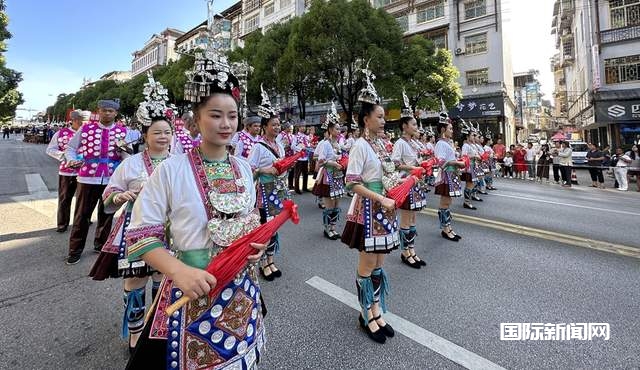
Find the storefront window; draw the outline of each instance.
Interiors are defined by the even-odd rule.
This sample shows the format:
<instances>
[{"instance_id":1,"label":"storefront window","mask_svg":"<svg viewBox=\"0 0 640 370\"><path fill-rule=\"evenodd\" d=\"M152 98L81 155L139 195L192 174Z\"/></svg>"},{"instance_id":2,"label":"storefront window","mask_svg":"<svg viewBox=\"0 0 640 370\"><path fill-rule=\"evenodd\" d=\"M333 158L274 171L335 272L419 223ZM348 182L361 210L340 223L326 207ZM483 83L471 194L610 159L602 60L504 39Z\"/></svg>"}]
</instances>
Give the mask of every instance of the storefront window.
<instances>
[{"instance_id":1,"label":"storefront window","mask_svg":"<svg viewBox=\"0 0 640 370\"><path fill-rule=\"evenodd\" d=\"M640 123L635 124L618 124L620 135L620 145L626 149L630 148L633 144L637 144L640 140Z\"/></svg>"}]
</instances>

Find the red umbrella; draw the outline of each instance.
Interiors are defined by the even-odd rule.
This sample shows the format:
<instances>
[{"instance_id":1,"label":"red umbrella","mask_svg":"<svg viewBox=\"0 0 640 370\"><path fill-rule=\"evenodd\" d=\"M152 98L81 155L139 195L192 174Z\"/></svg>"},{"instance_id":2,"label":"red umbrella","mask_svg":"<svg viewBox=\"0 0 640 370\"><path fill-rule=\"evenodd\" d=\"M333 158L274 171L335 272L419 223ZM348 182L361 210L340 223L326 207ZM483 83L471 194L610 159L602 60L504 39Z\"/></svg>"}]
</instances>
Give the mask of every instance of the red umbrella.
<instances>
[{"instance_id":1,"label":"red umbrella","mask_svg":"<svg viewBox=\"0 0 640 370\"><path fill-rule=\"evenodd\" d=\"M552 142L553 141L562 141L566 139L566 138L564 134L565 133L559 132L555 134L551 137Z\"/></svg>"},{"instance_id":2,"label":"red umbrella","mask_svg":"<svg viewBox=\"0 0 640 370\"><path fill-rule=\"evenodd\" d=\"M305 154L304 150L293 155L286 157L274 162L273 166L277 171L279 175L281 175L294 166L298 159L302 158Z\"/></svg>"},{"instance_id":3,"label":"red umbrella","mask_svg":"<svg viewBox=\"0 0 640 370\"><path fill-rule=\"evenodd\" d=\"M423 176L424 170L423 168L419 168L412 170L410 176L406 178L403 182L387 191L387 196L395 201L396 207L400 207L404 202L407 198L416 183L416 178L420 178Z\"/></svg>"},{"instance_id":4,"label":"red umbrella","mask_svg":"<svg viewBox=\"0 0 640 370\"><path fill-rule=\"evenodd\" d=\"M347 166L348 166L348 162L349 158L348 155L342 155L338 160L338 164L344 169L342 170L346 170Z\"/></svg>"},{"instance_id":5,"label":"red umbrella","mask_svg":"<svg viewBox=\"0 0 640 370\"><path fill-rule=\"evenodd\" d=\"M244 269L247 264L247 257L256 253L256 250L249 243L266 244L281 226L290 218L295 225L299 223L298 207L292 200L286 200L282 203L284 207L281 213L266 223L261 225L242 237L238 239L226 248L211 261L205 270L215 276L217 281L216 285L209 293L210 298L217 295L238 273ZM191 299L187 296L183 296L177 301L166 309L166 313L170 315L183 306Z\"/></svg>"},{"instance_id":6,"label":"red umbrella","mask_svg":"<svg viewBox=\"0 0 640 370\"><path fill-rule=\"evenodd\" d=\"M465 164L465 169L468 171L470 168L470 159L468 155L463 155L461 158L461 159Z\"/></svg>"},{"instance_id":7,"label":"red umbrella","mask_svg":"<svg viewBox=\"0 0 640 370\"><path fill-rule=\"evenodd\" d=\"M490 156L490 152L489 151L485 151L485 152L481 154L481 160L484 161L488 161Z\"/></svg>"},{"instance_id":8,"label":"red umbrella","mask_svg":"<svg viewBox=\"0 0 640 370\"><path fill-rule=\"evenodd\" d=\"M426 161L424 161L421 163L421 167L425 170L427 176L431 176L433 173L433 166L434 166L438 163L438 159L434 157Z\"/></svg>"}]
</instances>

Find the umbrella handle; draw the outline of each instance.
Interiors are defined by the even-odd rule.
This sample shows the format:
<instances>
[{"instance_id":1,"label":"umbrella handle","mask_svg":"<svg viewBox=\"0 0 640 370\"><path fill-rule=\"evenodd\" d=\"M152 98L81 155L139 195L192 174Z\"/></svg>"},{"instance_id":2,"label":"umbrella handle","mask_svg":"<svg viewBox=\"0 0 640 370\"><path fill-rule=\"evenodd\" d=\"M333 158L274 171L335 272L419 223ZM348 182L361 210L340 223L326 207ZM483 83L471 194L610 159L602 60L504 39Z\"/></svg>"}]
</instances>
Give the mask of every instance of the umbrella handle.
<instances>
[{"instance_id":1,"label":"umbrella handle","mask_svg":"<svg viewBox=\"0 0 640 370\"><path fill-rule=\"evenodd\" d=\"M188 296L182 296L182 297L178 299L178 300L168 307L167 307L165 311L168 316L171 316L173 313L181 308L191 300Z\"/></svg>"}]
</instances>

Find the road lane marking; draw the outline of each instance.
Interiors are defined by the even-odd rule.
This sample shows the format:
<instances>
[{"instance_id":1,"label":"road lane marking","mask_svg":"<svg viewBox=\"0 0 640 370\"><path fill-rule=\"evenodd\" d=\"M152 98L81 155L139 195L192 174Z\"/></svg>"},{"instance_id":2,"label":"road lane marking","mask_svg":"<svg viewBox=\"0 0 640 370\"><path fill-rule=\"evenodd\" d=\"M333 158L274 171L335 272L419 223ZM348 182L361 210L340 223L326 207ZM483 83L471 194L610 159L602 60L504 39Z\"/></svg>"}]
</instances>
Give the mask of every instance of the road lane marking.
<instances>
[{"instance_id":1,"label":"road lane marking","mask_svg":"<svg viewBox=\"0 0 640 370\"><path fill-rule=\"evenodd\" d=\"M57 211L57 199L58 195L57 192L39 192L34 194L14 196L10 196L11 200L21 205L31 209L49 218L55 218ZM72 204L72 210L74 209Z\"/></svg>"},{"instance_id":2,"label":"road lane marking","mask_svg":"<svg viewBox=\"0 0 640 370\"><path fill-rule=\"evenodd\" d=\"M586 206L574 204L558 202L532 198L502 194L498 194L492 193L492 196L504 197L518 199L551 204L557 205L561 205L578 208L588 209L607 212L616 213L635 216L640 216L640 213L634 213L634 212L618 210L602 208Z\"/></svg>"},{"instance_id":3,"label":"road lane marking","mask_svg":"<svg viewBox=\"0 0 640 370\"><path fill-rule=\"evenodd\" d=\"M49 191L40 174L38 173L32 173L28 174L24 174L27 185L28 191L30 194L43 193L48 193Z\"/></svg>"},{"instance_id":4,"label":"road lane marking","mask_svg":"<svg viewBox=\"0 0 640 370\"><path fill-rule=\"evenodd\" d=\"M566 234L555 231L540 229L514 224L456 213L453 218L457 221L508 232L547 240L555 241L560 243L612 253L640 259L640 248L633 247L619 244ZM428 208L430 209L423 209L421 213L437 217L437 210Z\"/></svg>"},{"instance_id":5,"label":"road lane marking","mask_svg":"<svg viewBox=\"0 0 640 370\"><path fill-rule=\"evenodd\" d=\"M489 369L494 370L505 369L500 366L439 336L404 319L388 311L384 317L387 322L392 325L396 332L400 333L421 345L468 369ZM317 276L314 276L306 281L307 284L343 303L357 311L361 310L357 299L355 295Z\"/></svg>"}]
</instances>

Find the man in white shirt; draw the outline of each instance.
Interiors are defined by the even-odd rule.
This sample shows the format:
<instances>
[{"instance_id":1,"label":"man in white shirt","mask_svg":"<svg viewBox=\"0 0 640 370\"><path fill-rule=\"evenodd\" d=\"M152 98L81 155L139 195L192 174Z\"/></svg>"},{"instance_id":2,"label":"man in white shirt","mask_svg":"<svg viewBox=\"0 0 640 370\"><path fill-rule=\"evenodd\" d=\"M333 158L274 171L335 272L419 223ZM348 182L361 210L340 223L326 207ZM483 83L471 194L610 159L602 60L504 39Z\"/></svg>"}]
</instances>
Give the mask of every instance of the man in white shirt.
<instances>
[{"instance_id":1,"label":"man in white shirt","mask_svg":"<svg viewBox=\"0 0 640 370\"><path fill-rule=\"evenodd\" d=\"M533 147L533 143L528 143L526 151L525 160L527 165L528 173L528 177L531 182L535 179L535 161L536 151Z\"/></svg>"},{"instance_id":2,"label":"man in white shirt","mask_svg":"<svg viewBox=\"0 0 640 370\"><path fill-rule=\"evenodd\" d=\"M130 122L127 126L128 131L128 135L130 139L133 150L134 155L135 154L139 152L140 140L142 136L136 125Z\"/></svg>"}]
</instances>

